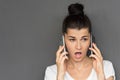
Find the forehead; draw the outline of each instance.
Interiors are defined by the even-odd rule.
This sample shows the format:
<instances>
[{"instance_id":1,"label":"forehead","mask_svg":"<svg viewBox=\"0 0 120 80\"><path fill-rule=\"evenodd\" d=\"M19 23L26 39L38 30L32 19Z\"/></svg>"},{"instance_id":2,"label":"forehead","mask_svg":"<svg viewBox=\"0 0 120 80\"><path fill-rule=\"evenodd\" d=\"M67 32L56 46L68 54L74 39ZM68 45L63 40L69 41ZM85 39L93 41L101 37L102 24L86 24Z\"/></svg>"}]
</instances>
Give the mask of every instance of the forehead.
<instances>
[{"instance_id":1,"label":"forehead","mask_svg":"<svg viewBox=\"0 0 120 80\"><path fill-rule=\"evenodd\" d=\"M80 29L71 29L69 28L68 27L67 32L66 34L72 36L85 36L86 34L86 36L90 35L89 30L88 32L88 28L83 28L79 30Z\"/></svg>"}]
</instances>

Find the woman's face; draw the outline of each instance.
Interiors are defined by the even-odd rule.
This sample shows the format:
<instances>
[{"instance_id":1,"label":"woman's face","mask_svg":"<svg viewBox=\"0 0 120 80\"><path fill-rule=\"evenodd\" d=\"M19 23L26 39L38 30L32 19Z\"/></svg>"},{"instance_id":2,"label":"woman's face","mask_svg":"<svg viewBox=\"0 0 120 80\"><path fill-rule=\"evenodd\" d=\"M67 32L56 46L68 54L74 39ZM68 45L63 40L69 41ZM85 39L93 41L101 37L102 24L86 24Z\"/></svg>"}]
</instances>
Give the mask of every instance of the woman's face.
<instances>
[{"instance_id":1,"label":"woman's face","mask_svg":"<svg viewBox=\"0 0 120 80\"><path fill-rule=\"evenodd\" d=\"M67 29L67 33L65 35L65 41L68 53L69 53L69 58L75 61L80 61L84 59L86 56L87 58L87 53L90 43L90 34L88 30L88 28L83 28L79 30L77 29L69 29L71 28Z\"/></svg>"}]
</instances>

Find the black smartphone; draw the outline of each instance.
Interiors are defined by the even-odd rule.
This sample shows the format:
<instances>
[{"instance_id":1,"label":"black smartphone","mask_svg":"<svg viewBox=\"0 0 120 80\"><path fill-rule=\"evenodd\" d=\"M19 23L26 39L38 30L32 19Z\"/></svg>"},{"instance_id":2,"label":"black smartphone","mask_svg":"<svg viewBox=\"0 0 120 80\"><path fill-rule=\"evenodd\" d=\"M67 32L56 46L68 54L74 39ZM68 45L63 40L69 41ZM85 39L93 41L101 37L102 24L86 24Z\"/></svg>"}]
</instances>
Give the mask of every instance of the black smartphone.
<instances>
[{"instance_id":1,"label":"black smartphone","mask_svg":"<svg viewBox=\"0 0 120 80\"><path fill-rule=\"evenodd\" d=\"M60 40L60 44L59 45L65 46L64 51L63 49L64 52L67 51L65 43L64 35L63 34Z\"/></svg>"},{"instance_id":2,"label":"black smartphone","mask_svg":"<svg viewBox=\"0 0 120 80\"><path fill-rule=\"evenodd\" d=\"M92 34L90 40L90 46L88 46L92 48L92 43L95 43L95 38ZM90 56L92 54L94 54L93 51L89 50L88 51L87 55Z\"/></svg>"}]
</instances>

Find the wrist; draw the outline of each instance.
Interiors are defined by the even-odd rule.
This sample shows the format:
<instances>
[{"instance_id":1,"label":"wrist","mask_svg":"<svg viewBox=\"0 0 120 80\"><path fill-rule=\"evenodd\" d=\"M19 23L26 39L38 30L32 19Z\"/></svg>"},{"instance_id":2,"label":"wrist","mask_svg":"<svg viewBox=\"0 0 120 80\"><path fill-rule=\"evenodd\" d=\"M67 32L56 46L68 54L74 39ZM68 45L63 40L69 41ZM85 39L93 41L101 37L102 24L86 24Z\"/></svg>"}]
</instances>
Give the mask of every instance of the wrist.
<instances>
[{"instance_id":1,"label":"wrist","mask_svg":"<svg viewBox=\"0 0 120 80\"><path fill-rule=\"evenodd\" d=\"M64 78L62 77L57 77L57 80L64 80Z\"/></svg>"},{"instance_id":2,"label":"wrist","mask_svg":"<svg viewBox=\"0 0 120 80\"><path fill-rule=\"evenodd\" d=\"M57 74L57 80L64 80L64 75L60 74Z\"/></svg>"},{"instance_id":3,"label":"wrist","mask_svg":"<svg viewBox=\"0 0 120 80\"><path fill-rule=\"evenodd\" d=\"M98 75L98 80L106 80L104 73L102 73Z\"/></svg>"}]
</instances>

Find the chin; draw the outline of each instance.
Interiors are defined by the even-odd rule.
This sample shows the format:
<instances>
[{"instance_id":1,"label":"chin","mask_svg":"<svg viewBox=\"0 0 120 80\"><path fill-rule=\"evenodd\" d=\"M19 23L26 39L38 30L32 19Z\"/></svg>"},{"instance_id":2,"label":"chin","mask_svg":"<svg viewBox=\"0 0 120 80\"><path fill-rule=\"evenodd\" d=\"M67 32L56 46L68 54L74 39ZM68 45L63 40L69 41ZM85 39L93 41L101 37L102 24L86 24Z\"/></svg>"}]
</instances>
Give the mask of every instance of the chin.
<instances>
[{"instance_id":1,"label":"chin","mask_svg":"<svg viewBox=\"0 0 120 80\"><path fill-rule=\"evenodd\" d=\"M80 62L84 59L82 58L78 58L80 59L73 58L72 60L75 62Z\"/></svg>"},{"instance_id":2,"label":"chin","mask_svg":"<svg viewBox=\"0 0 120 80\"><path fill-rule=\"evenodd\" d=\"M80 62L84 60L87 56L82 57L82 56L79 58L75 58L75 57L71 59L76 62Z\"/></svg>"},{"instance_id":3,"label":"chin","mask_svg":"<svg viewBox=\"0 0 120 80\"><path fill-rule=\"evenodd\" d=\"M75 62L80 62L84 59L80 58L82 59L75 59Z\"/></svg>"}]
</instances>

